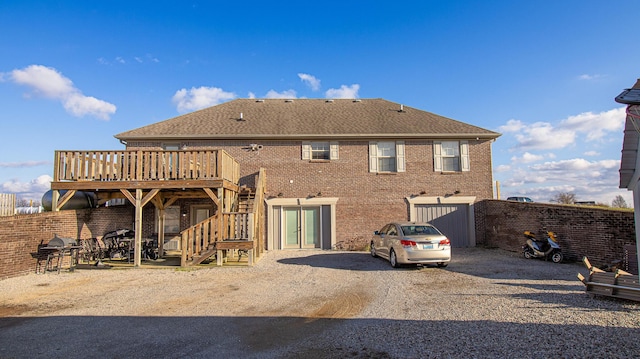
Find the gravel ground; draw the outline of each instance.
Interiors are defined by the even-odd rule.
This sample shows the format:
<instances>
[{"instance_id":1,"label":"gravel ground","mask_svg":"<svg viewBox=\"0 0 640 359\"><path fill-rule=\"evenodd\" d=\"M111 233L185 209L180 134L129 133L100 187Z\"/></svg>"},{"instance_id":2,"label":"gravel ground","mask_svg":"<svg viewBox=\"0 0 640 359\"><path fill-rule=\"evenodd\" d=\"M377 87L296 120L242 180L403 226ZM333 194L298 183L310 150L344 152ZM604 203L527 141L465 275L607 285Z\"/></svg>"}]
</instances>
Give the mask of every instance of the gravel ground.
<instances>
[{"instance_id":1,"label":"gravel ground","mask_svg":"<svg viewBox=\"0 0 640 359\"><path fill-rule=\"evenodd\" d=\"M445 269L432 267L392 269L388 262L361 252L323 251L276 251L267 253L252 267L232 267L193 269L133 269L79 270L58 274L30 275L0 281L0 358L76 358L80 357L129 358L232 358L494 358L637 358L640 351L640 303L587 295L575 275L588 272L581 263L555 264L538 260L526 260L517 254L494 249L453 249L453 262Z\"/></svg>"}]
</instances>

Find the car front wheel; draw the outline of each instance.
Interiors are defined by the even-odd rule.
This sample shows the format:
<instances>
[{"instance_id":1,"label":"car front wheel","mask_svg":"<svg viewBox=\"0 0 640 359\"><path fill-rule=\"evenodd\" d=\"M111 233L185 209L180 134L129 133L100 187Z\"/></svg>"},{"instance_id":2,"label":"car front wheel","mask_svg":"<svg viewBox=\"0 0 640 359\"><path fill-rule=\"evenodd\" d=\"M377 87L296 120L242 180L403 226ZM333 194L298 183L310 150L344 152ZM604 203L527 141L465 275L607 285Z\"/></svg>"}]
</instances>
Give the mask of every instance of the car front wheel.
<instances>
[{"instance_id":1,"label":"car front wheel","mask_svg":"<svg viewBox=\"0 0 640 359\"><path fill-rule=\"evenodd\" d=\"M390 263L393 268L397 268L400 266L397 260L397 257L395 251L392 249L390 252L389 259Z\"/></svg>"},{"instance_id":2,"label":"car front wheel","mask_svg":"<svg viewBox=\"0 0 640 359\"><path fill-rule=\"evenodd\" d=\"M441 268L443 268L447 267L448 263L440 262L442 263L438 263L437 266Z\"/></svg>"}]
</instances>

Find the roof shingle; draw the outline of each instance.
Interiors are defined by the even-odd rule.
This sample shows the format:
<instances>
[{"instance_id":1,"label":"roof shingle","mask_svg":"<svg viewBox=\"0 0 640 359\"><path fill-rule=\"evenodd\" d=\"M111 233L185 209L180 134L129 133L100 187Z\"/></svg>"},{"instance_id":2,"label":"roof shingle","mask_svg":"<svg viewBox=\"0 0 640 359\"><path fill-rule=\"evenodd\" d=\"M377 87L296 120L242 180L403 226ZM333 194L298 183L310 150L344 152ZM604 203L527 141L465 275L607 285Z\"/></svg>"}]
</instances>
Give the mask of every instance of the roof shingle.
<instances>
[{"instance_id":1,"label":"roof shingle","mask_svg":"<svg viewBox=\"0 0 640 359\"><path fill-rule=\"evenodd\" d=\"M386 137L409 138L497 138L501 134L475 126L407 106L403 106L383 99L337 99L333 100L319 99L238 99L115 135L117 139L126 140L155 139L215 139L268 138L272 139L337 137L344 138L377 138Z\"/></svg>"}]
</instances>

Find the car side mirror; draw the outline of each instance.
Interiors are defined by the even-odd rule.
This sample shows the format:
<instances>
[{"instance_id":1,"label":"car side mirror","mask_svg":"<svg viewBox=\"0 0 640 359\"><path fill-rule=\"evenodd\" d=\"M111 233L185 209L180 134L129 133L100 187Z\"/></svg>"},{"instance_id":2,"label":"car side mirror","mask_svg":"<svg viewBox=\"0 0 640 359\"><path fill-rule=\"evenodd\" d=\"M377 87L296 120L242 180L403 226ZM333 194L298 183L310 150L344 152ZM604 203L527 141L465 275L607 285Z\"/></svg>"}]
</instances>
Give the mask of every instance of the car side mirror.
<instances>
[{"instance_id":1,"label":"car side mirror","mask_svg":"<svg viewBox=\"0 0 640 359\"><path fill-rule=\"evenodd\" d=\"M374 235L379 235L379 231L377 229L375 232L374 230Z\"/></svg>"}]
</instances>

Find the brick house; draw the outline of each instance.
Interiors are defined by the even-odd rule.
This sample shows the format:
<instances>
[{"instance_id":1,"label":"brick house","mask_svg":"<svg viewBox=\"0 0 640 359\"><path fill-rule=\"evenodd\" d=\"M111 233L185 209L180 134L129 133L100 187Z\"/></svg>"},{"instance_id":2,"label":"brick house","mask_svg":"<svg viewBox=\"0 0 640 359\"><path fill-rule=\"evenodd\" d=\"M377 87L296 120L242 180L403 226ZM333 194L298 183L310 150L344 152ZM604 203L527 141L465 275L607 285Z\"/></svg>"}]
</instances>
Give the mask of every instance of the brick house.
<instances>
[{"instance_id":1,"label":"brick house","mask_svg":"<svg viewBox=\"0 0 640 359\"><path fill-rule=\"evenodd\" d=\"M323 248L362 249L366 246L373 231L392 220L430 221L442 230L456 247L475 246L473 204L478 201L493 198L491 144L500 134L482 128L382 99L238 99L115 135L130 151L190 151L222 149L238 162L240 169L239 185L254 188L256 175L262 167L266 172L265 213L263 218L266 249L309 248ZM216 210L209 200L181 199L166 208L165 231L170 236L201 220ZM157 219L145 221L144 236L152 235L158 227ZM145 208L144 218L154 218L153 208Z\"/></svg>"}]
</instances>

